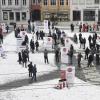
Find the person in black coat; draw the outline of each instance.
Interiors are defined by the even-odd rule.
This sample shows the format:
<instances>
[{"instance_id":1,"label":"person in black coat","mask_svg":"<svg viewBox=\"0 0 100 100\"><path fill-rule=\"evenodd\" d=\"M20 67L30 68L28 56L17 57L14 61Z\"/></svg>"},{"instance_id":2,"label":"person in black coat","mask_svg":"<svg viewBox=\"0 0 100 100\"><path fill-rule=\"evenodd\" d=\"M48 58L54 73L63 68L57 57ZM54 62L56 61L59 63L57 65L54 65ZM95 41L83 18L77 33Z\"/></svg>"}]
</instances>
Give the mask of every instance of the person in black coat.
<instances>
[{"instance_id":1,"label":"person in black coat","mask_svg":"<svg viewBox=\"0 0 100 100\"><path fill-rule=\"evenodd\" d=\"M90 54L88 60L88 66L87 67L91 66L90 67L92 66L92 61L93 63L94 58L92 54Z\"/></svg>"},{"instance_id":2,"label":"person in black coat","mask_svg":"<svg viewBox=\"0 0 100 100\"><path fill-rule=\"evenodd\" d=\"M27 44L29 41L29 39L27 35L25 35L25 40L24 40Z\"/></svg>"},{"instance_id":3,"label":"person in black coat","mask_svg":"<svg viewBox=\"0 0 100 100\"><path fill-rule=\"evenodd\" d=\"M21 52L19 52L18 55L18 61L20 65L22 61L22 59Z\"/></svg>"},{"instance_id":4,"label":"person in black coat","mask_svg":"<svg viewBox=\"0 0 100 100\"><path fill-rule=\"evenodd\" d=\"M88 38L89 44L89 48L91 43L92 37L90 34Z\"/></svg>"},{"instance_id":5,"label":"person in black coat","mask_svg":"<svg viewBox=\"0 0 100 100\"><path fill-rule=\"evenodd\" d=\"M8 34L9 28L9 26L7 24L6 29Z\"/></svg>"},{"instance_id":6,"label":"person in black coat","mask_svg":"<svg viewBox=\"0 0 100 100\"><path fill-rule=\"evenodd\" d=\"M29 65L28 65L29 77L33 77L33 66L31 61Z\"/></svg>"},{"instance_id":7,"label":"person in black coat","mask_svg":"<svg viewBox=\"0 0 100 100\"><path fill-rule=\"evenodd\" d=\"M85 50L85 59L88 59L88 56L90 52L89 48L87 47Z\"/></svg>"},{"instance_id":8,"label":"person in black coat","mask_svg":"<svg viewBox=\"0 0 100 100\"><path fill-rule=\"evenodd\" d=\"M36 75L37 71L36 64L34 64L33 69L33 74L32 81L34 78L34 81L37 81L37 79Z\"/></svg>"},{"instance_id":9,"label":"person in black coat","mask_svg":"<svg viewBox=\"0 0 100 100\"><path fill-rule=\"evenodd\" d=\"M49 63L48 60L48 52L46 48L44 51L44 61L45 63Z\"/></svg>"},{"instance_id":10,"label":"person in black coat","mask_svg":"<svg viewBox=\"0 0 100 100\"><path fill-rule=\"evenodd\" d=\"M38 41L39 38L39 32L37 30L36 35Z\"/></svg>"},{"instance_id":11,"label":"person in black coat","mask_svg":"<svg viewBox=\"0 0 100 100\"><path fill-rule=\"evenodd\" d=\"M31 38L30 45L30 49L32 52L33 53L34 53L35 45L33 40Z\"/></svg>"},{"instance_id":12,"label":"person in black coat","mask_svg":"<svg viewBox=\"0 0 100 100\"><path fill-rule=\"evenodd\" d=\"M1 43L3 43L3 34L1 32L0 37Z\"/></svg>"},{"instance_id":13,"label":"person in black coat","mask_svg":"<svg viewBox=\"0 0 100 100\"><path fill-rule=\"evenodd\" d=\"M27 64L27 54L23 49L22 52L22 58L23 68L25 64L25 67L28 67L26 66Z\"/></svg>"},{"instance_id":14,"label":"person in black coat","mask_svg":"<svg viewBox=\"0 0 100 100\"><path fill-rule=\"evenodd\" d=\"M74 25L72 23L70 26L71 28L71 32L75 31L74 30Z\"/></svg>"},{"instance_id":15,"label":"person in black coat","mask_svg":"<svg viewBox=\"0 0 100 100\"><path fill-rule=\"evenodd\" d=\"M60 52L58 47L55 52L55 59L57 63L59 62L59 58Z\"/></svg>"},{"instance_id":16,"label":"person in black coat","mask_svg":"<svg viewBox=\"0 0 100 100\"><path fill-rule=\"evenodd\" d=\"M37 40L35 43L36 49L36 51L38 51L39 43Z\"/></svg>"},{"instance_id":17,"label":"person in black coat","mask_svg":"<svg viewBox=\"0 0 100 100\"><path fill-rule=\"evenodd\" d=\"M82 49L85 49L86 40L87 39L83 38L83 44L84 48Z\"/></svg>"},{"instance_id":18,"label":"person in black coat","mask_svg":"<svg viewBox=\"0 0 100 100\"><path fill-rule=\"evenodd\" d=\"M78 57L77 55L78 59L77 58L78 61L78 67L81 68L81 58L83 57L81 53L78 53Z\"/></svg>"}]
</instances>

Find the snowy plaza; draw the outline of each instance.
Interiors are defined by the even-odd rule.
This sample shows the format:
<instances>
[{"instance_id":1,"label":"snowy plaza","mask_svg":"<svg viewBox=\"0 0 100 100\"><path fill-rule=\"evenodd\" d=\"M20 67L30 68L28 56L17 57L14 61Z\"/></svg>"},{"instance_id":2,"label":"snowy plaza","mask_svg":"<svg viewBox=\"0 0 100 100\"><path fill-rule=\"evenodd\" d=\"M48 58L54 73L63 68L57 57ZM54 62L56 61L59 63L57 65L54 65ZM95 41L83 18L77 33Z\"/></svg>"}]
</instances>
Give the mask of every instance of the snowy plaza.
<instances>
[{"instance_id":1,"label":"snowy plaza","mask_svg":"<svg viewBox=\"0 0 100 100\"><path fill-rule=\"evenodd\" d=\"M18 47L18 40L15 36L15 31L11 30L4 38L2 46L3 50L3 52L1 49L0 54L4 53L3 54L3 56L0 56L0 100L76 100L98 100L100 97L100 65L96 65L96 61L93 61L93 66L91 67L87 67L88 62L85 58L85 52L84 54L83 44L80 49L80 46L79 37L78 37L80 33L78 27L77 29L75 25L75 29L72 33L70 26L54 26L60 29L62 35L63 31L64 33L65 39L67 39L67 45L65 42L65 46L61 45L61 43L60 42L57 46L60 48L64 47L68 48L69 48L72 44L74 48L73 59L72 64L67 64L62 65L60 61L58 64L55 60L55 55L56 45L54 45L54 42L50 36L48 38L49 33L45 34L44 39L38 39L39 45L38 51L34 50L34 54L30 50L30 46L28 43L29 49L29 62L27 62L27 66L30 62L30 61L34 64L36 64L37 70L37 81L31 80L28 73L28 66L25 67L21 64L19 64L18 59L18 52L22 50L23 48ZM61 77L60 74L61 74L62 66L66 69L68 66L75 67L75 70L73 84L72 86L66 86L62 89L56 87L59 85L59 81ZM84 47L89 47L88 37L91 35L92 36L95 34L92 32L82 32L81 31L82 37L86 39L86 46ZM30 33L26 31L26 33L29 39L30 42L33 37L34 42L36 42L36 32L33 35L33 32ZM44 53L43 53L45 48L47 48L48 52L48 59L49 63L45 63L44 60ZM81 68L78 67L77 61L78 57L77 58L78 53L81 53L83 57L82 56L81 63ZM73 39L73 38L75 34L76 34L78 38L78 42L76 44ZM36 27L36 31L38 30L39 31L43 29L43 26ZM100 36L98 32L97 37L97 42L99 45L99 42ZM53 41L52 46L46 42L49 41L51 40ZM55 30L51 29L51 35L56 32ZM67 62L70 62L66 57L65 62L64 60L65 64L67 59L68 60ZM62 55L61 60L62 58L64 59ZM58 40L57 43L59 42ZM95 54L94 57L95 59Z\"/></svg>"}]
</instances>

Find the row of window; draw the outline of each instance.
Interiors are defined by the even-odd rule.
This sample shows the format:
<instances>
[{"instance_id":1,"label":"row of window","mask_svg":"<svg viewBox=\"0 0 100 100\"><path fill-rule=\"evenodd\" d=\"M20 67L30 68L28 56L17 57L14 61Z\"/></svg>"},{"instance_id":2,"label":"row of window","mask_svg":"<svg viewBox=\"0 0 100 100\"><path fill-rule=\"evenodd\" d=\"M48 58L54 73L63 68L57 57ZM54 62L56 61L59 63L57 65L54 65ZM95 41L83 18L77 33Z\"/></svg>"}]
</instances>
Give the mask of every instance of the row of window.
<instances>
[{"instance_id":1,"label":"row of window","mask_svg":"<svg viewBox=\"0 0 100 100\"><path fill-rule=\"evenodd\" d=\"M72 0L72 4L77 5L77 4L81 5L85 5L85 4L89 5L94 4L100 4L100 0Z\"/></svg>"},{"instance_id":2,"label":"row of window","mask_svg":"<svg viewBox=\"0 0 100 100\"><path fill-rule=\"evenodd\" d=\"M8 3L8 5L12 5L12 2L15 2L15 5L19 5L20 1L19 3L20 0L14 0L16 1L12 0L7 0L9 1L5 0L2 0L2 5L6 5L6 3ZM25 5L26 5L26 0L22 0L22 4ZM6 2L6 1L7 1L7 2Z\"/></svg>"},{"instance_id":3,"label":"row of window","mask_svg":"<svg viewBox=\"0 0 100 100\"><path fill-rule=\"evenodd\" d=\"M3 20L13 20L20 21L22 19L23 21L26 20L26 12L20 12L22 13L18 12L8 12L4 11L3 14ZM21 18L21 17L22 17L23 18Z\"/></svg>"},{"instance_id":4,"label":"row of window","mask_svg":"<svg viewBox=\"0 0 100 100\"><path fill-rule=\"evenodd\" d=\"M83 21L95 21L95 17L96 19L95 15L95 11L83 11ZM80 21L81 19L81 11L73 11L73 21ZM98 19L100 22L100 11L98 11Z\"/></svg>"}]
</instances>

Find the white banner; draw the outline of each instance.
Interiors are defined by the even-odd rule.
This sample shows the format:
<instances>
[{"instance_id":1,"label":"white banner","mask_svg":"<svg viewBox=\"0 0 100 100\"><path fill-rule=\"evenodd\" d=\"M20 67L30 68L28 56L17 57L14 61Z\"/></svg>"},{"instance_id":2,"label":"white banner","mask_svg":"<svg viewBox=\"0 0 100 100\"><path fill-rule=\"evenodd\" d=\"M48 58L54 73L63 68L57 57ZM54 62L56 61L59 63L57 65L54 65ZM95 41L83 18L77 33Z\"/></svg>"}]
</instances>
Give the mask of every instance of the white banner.
<instances>
[{"instance_id":1,"label":"white banner","mask_svg":"<svg viewBox=\"0 0 100 100\"><path fill-rule=\"evenodd\" d=\"M66 78L68 86L69 87L73 86L75 77L75 67L73 66L67 66L66 73Z\"/></svg>"},{"instance_id":2,"label":"white banner","mask_svg":"<svg viewBox=\"0 0 100 100\"><path fill-rule=\"evenodd\" d=\"M52 37L45 37L43 38L44 40L43 44L44 42L44 48L48 49L52 49L52 46L53 42Z\"/></svg>"},{"instance_id":3,"label":"white banner","mask_svg":"<svg viewBox=\"0 0 100 100\"><path fill-rule=\"evenodd\" d=\"M65 63L68 64L69 63L68 54L69 49L66 47L61 47L61 63Z\"/></svg>"}]
</instances>

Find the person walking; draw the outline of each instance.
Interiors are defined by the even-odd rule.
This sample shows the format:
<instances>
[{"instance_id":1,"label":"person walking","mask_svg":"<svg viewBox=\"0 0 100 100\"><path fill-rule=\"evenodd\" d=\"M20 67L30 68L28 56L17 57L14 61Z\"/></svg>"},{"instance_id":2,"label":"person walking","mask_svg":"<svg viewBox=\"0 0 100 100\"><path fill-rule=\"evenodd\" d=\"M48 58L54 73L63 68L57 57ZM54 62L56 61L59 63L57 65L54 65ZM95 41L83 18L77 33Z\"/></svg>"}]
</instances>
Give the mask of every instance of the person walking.
<instances>
[{"instance_id":1,"label":"person walking","mask_svg":"<svg viewBox=\"0 0 100 100\"><path fill-rule=\"evenodd\" d=\"M34 81L37 81L37 79L36 75L37 71L36 64L34 64L32 72L33 73L32 80L34 79Z\"/></svg>"},{"instance_id":2,"label":"person walking","mask_svg":"<svg viewBox=\"0 0 100 100\"><path fill-rule=\"evenodd\" d=\"M31 61L29 65L28 65L29 77L33 77L33 66Z\"/></svg>"},{"instance_id":3,"label":"person walking","mask_svg":"<svg viewBox=\"0 0 100 100\"><path fill-rule=\"evenodd\" d=\"M87 47L85 50L85 59L88 59L88 56L90 52L90 49Z\"/></svg>"},{"instance_id":4,"label":"person walking","mask_svg":"<svg viewBox=\"0 0 100 100\"><path fill-rule=\"evenodd\" d=\"M78 53L78 57L77 55L78 59L77 58L78 61L78 67L81 68L81 58L83 57L81 53Z\"/></svg>"},{"instance_id":5,"label":"person walking","mask_svg":"<svg viewBox=\"0 0 100 100\"><path fill-rule=\"evenodd\" d=\"M93 63L94 58L92 54L90 54L88 60L88 66L87 67L91 66L90 67L92 66L92 61Z\"/></svg>"},{"instance_id":6,"label":"person walking","mask_svg":"<svg viewBox=\"0 0 100 100\"><path fill-rule=\"evenodd\" d=\"M44 61L45 63L49 63L48 60L48 52L46 48L44 51Z\"/></svg>"},{"instance_id":7,"label":"person walking","mask_svg":"<svg viewBox=\"0 0 100 100\"><path fill-rule=\"evenodd\" d=\"M38 51L39 43L37 39L35 43L36 49L36 51Z\"/></svg>"},{"instance_id":8,"label":"person walking","mask_svg":"<svg viewBox=\"0 0 100 100\"><path fill-rule=\"evenodd\" d=\"M35 45L33 40L31 38L30 45L30 49L32 53L34 53Z\"/></svg>"},{"instance_id":9,"label":"person walking","mask_svg":"<svg viewBox=\"0 0 100 100\"><path fill-rule=\"evenodd\" d=\"M27 66L27 54L24 49L23 51L22 49L22 56L23 68L24 66L27 67L26 64Z\"/></svg>"},{"instance_id":10,"label":"person walking","mask_svg":"<svg viewBox=\"0 0 100 100\"><path fill-rule=\"evenodd\" d=\"M18 54L18 61L20 65L22 61L22 56L20 51Z\"/></svg>"}]
</instances>

